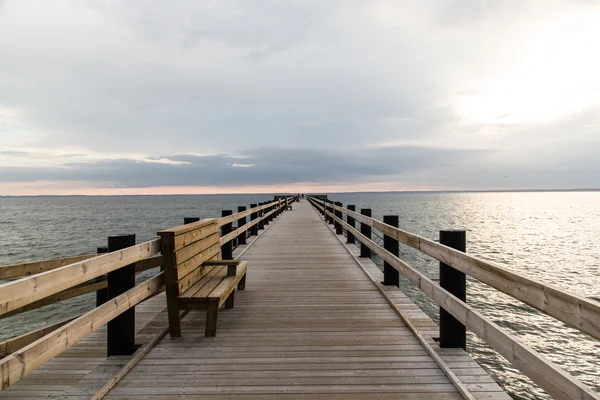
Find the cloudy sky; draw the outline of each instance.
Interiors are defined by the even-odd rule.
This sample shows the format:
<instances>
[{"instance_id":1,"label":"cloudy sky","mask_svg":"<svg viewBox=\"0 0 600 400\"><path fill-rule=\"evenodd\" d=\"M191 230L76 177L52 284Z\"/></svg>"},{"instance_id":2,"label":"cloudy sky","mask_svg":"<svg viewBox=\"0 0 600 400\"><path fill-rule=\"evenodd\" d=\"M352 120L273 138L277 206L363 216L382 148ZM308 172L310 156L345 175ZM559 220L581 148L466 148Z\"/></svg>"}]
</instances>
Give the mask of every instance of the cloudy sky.
<instances>
[{"instance_id":1,"label":"cloudy sky","mask_svg":"<svg viewBox=\"0 0 600 400\"><path fill-rule=\"evenodd\" d=\"M600 187L600 2L592 0L428 0L420 1L296 0L116 1L0 0L0 194L87 194L474 189L563 188Z\"/></svg>"}]
</instances>

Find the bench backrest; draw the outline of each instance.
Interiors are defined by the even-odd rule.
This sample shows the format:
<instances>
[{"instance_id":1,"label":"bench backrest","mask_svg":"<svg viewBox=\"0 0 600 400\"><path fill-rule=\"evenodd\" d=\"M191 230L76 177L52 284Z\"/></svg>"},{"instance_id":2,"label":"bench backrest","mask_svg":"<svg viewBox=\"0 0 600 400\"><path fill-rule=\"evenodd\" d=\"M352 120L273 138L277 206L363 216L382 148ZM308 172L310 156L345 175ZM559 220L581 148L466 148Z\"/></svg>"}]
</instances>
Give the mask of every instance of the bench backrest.
<instances>
[{"instance_id":1,"label":"bench backrest","mask_svg":"<svg viewBox=\"0 0 600 400\"><path fill-rule=\"evenodd\" d=\"M221 260L221 248L219 238L218 222L215 218L203 220L158 232L162 243L163 264L167 294L178 296L212 269L212 266L201 265L208 260Z\"/></svg>"}]
</instances>

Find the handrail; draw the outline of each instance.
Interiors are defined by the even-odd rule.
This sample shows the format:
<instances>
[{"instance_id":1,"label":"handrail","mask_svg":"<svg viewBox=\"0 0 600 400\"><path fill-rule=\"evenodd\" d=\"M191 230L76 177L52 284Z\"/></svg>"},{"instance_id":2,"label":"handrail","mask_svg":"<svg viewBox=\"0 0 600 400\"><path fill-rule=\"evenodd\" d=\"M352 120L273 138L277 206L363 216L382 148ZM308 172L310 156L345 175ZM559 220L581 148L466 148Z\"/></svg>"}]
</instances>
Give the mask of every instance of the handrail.
<instances>
[{"instance_id":1,"label":"handrail","mask_svg":"<svg viewBox=\"0 0 600 400\"><path fill-rule=\"evenodd\" d=\"M251 227L257 224L261 221L267 218L277 211L279 209L275 209L263 215L262 217L252 220L244 225L229 233L223 236L219 239L221 245L222 245L232 240L237 237L243 232L247 230Z\"/></svg>"},{"instance_id":2,"label":"handrail","mask_svg":"<svg viewBox=\"0 0 600 400\"><path fill-rule=\"evenodd\" d=\"M49 271L0 285L0 315L2 315L82 283L143 259L160 252L160 238L120 250L100 255L91 259L81 261Z\"/></svg>"},{"instance_id":3,"label":"handrail","mask_svg":"<svg viewBox=\"0 0 600 400\"><path fill-rule=\"evenodd\" d=\"M240 212L224 217L218 219L218 228L226 224L234 222L239 219L250 215L258 211L272 207L272 206L280 204L279 200L274 200L274 201ZM294 197L288 197L288 201Z\"/></svg>"},{"instance_id":4,"label":"handrail","mask_svg":"<svg viewBox=\"0 0 600 400\"><path fill-rule=\"evenodd\" d=\"M5 280L13 278L29 276L52 270L75 263L76 262L91 259L99 256L99 254L85 254L87 255L73 256L47 260L37 261L19 264L0 266L0 280ZM135 271L138 273L162 265L162 255L157 255L141 260L135 263Z\"/></svg>"},{"instance_id":5,"label":"handrail","mask_svg":"<svg viewBox=\"0 0 600 400\"><path fill-rule=\"evenodd\" d=\"M0 360L0 368L1 390L5 389L39 367L47 361L69 348L82 339L133 306L158 293L164 288L164 280L162 272L157 275L99 306L26 346Z\"/></svg>"},{"instance_id":6,"label":"handrail","mask_svg":"<svg viewBox=\"0 0 600 400\"><path fill-rule=\"evenodd\" d=\"M83 284L61 291L29 304L1 315L0 314L0 319L6 318L39 308L65 300L103 289L107 287L106 276L100 276L102 277L95 278ZM135 273L136 275L147 270L158 267L162 265L162 255L158 254L139 261L135 263Z\"/></svg>"},{"instance_id":7,"label":"handrail","mask_svg":"<svg viewBox=\"0 0 600 400\"><path fill-rule=\"evenodd\" d=\"M32 275L41 273L80 261L95 257L98 255L96 254L88 254L86 255L82 255L39 261L18 264L10 265L0 266L0 280Z\"/></svg>"},{"instance_id":8,"label":"handrail","mask_svg":"<svg viewBox=\"0 0 600 400\"><path fill-rule=\"evenodd\" d=\"M538 352L524 344L520 343L518 339L489 320L480 313L435 283L422 273L383 248L365 236L357 229L341 219L326 209L334 206L330 204L326 207L313 199L308 197L312 204L321 209L335 221L341 224L361 242L402 274L412 283L458 320L491 346L495 350L555 398L580 399L600 399L600 394L595 392ZM367 217L365 221L377 221ZM341 206L336 209L345 212Z\"/></svg>"},{"instance_id":9,"label":"handrail","mask_svg":"<svg viewBox=\"0 0 600 400\"><path fill-rule=\"evenodd\" d=\"M364 223L410 247L418 250L488 285L493 287L570 326L587 334L596 339L600 340L600 302L557 288L551 285L522 275L504 266L469 255L434 241L391 226L375 219L333 204L327 206L350 216L360 223Z\"/></svg>"}]
</instances>

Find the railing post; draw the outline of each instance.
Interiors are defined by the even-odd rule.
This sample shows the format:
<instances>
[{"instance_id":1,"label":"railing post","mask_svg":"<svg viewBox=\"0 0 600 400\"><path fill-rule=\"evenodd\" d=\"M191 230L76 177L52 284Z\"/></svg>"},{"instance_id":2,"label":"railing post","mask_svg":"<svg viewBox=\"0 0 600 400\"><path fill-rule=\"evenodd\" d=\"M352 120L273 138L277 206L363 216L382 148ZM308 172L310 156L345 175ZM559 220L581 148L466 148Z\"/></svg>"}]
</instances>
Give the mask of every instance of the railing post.
<instances>
[{"instance_id":1,"label":"railing post","mask_svg":"<svg viewBox=\"0 0 600 400\"><path fill-rule=\"evenodd\" d=\"M261 219L258 223L258 230L264 229L265 223L264 224L264 219ZM258 218L262 218L262 217L264 214L264 209L258 211ZM265 203L260 202L262 203L258 203L259 206L261 206Z\"/></svg>"},{"instance_id":2,"label":"railing post","mask_svg":"<svg viewBox=\"0 0 600 400\"><path fill-rule=\"evenodd\" d=\"M238 236L238 245L246 244L246 237L247 231L242 231ZM244 225L246 224L246 217L243 217L238 219L237 223L237 227L238 229ZM238 206L238 213L246 211L246 207L244 206Z\"/></svg>"},{"instance_id":3,"label":"railing post","mask_svg":"<svg viewBox=\"0 0 600 400\"><path fill-rule=\"evenodd\" d=\"M333 219L330 214L326 214L327 222L329 224L333 224ZM333 210L331 208L329 204L331 204L331 200L330 202L328 199L326 207L327 212L332 213Z\"/></svg>"},{"instance_id":4,"label":"railing post","mask_svg":"<svg viewBox=\"0 0 600 400\"><path fill-rule=\"evenodd\" d=\"M258 231L258 228L257 223L250 228L250 235L257 235ZM250 216L251 221L257 220L258 214L257 212L252 212ZM257 204L250 204L250 208L256 208L257 206Z\"/></svg>"},{"instance_id":5,"label":"railing post","mask_svg":"<svg viewBox=\"0 0 600 400\"><path fill-rule=\"evenodd\" d=\"M445 310L440 307L440 347L445 348L462 348L466 350L466 327ZM440 262L440 278L439 282L440 286L461 300L466 302L466 275L462 272L458 271L446 264ZM439 233L440 243L457 250L464 252L466 251L466 232L463 230L444 230Z\"/></svg>"},{"instance_id":6,"label":"railing post","mask_svg":"<svg viewBox=\"0 0 600 400\"><path fill-rule=\"evenodd\" d=\"M361 223L360 228L361 234L365 236L369 239L371 239L371 227L365 223ZM360 257L365 257L370 258L371 256L371 250L366 245L361 242L361 246ZM368 217L371 217L372 213L372 209L361 209L361 214Z\"/></svg>"},{"instance_id":7,"label":"railing post","mask_svg":"<svg viewBox=\"0 0 600 400\"><path fill-rule=\"evenodd\" d=\"M383 285L394 285L399 287L399 272L388 263L384 261L384 265L383 276L384 276ZM399 242L392 237L384 234L384 249L391 253L397 257L399 256ZM399 226L399 217L396 215L387 215L383 217L383 222L388 225L398 228Z\"/></svg>"},{"instance_id":8,"label":"railing post","mask_svg":"<svg viewBox=\"0 0 600 400\"><path fill-rule=\"evenodd\" d=\"M107 288L103 288L96 291L96 307L97 307L103 304L107 301ZM103 254L108 253L108 248L105 246L100 246L102 247L97 247L97 254ZM107 280L107 277L108 276L104 275L100 277L99 276L98 281L103 280L101 279Z\"/></svg>"},{"instance_id":9,"label":"railing post","mask_svg":"<svg viewBox=\"0 0 600 400\"><path fill-rule=\"evenodd\" d=\"M355 239L354 235L349 231L351 230L347 230L347 243L349 244L353 244L355 243ZM347 223L353 228L355 228L355 219L349 215L347 215ZM355 211L355 205L347 205L347 208L352 211Z\"/></svg>"},{"instance_id":10,"label":"railing post","mask_svg":"<svg viewBox=\"0 0 600 400\"><path fill-rule=\"evenodd\" d=\"M120 355L132 355L136 349L135 342L135 307L131 307L107 323L107 356ZM107 302L134 287L135 287L135 264L128 265L108 273L107 281L108 285L107 290ZM136 245L135 234L129 235L108 236L108 252L118 251Z\"/></svg>"},{"instance_id":11,"label":"railing post","mask_svg":"<svg viewBox=\"0 0 600 400\"><path fill-rule=\"evenodd\" d=\"M343 234L343 227L341 223L336 221L335 223L336 233L336 234L340 235ZM342 211L340 210L336 210L335 212L335 216L341 220L343 218L342 215ZM340 202L335 202L335 205L341 207L342 207L343 204Z\"/></svg>"},{"instance_id":12,"label":"railing post","mask_svg":"<svg viewBox=\"0 0 600 400\"><path fill-rule=\"evenodd\" d=\"M200 220L200 218L196 217L184 217L184 224L188 224L196 222Z\"/></svg>"},{"instance_id":13,"label":"railing post","mask_svg":"<svg viewBox=\"0 0 600 400\"><path fill-rule=\"evenodd\" d=\"M233 245L232 241L228 241L228 242L221 245L221 255L223 260L229 260L233 259ZM221 226L221 236L224 236L232 232L232 223L228 223ZM232 210L222 210L222 217L226 217L232 215Z\"/></svg>"}]
</instances>

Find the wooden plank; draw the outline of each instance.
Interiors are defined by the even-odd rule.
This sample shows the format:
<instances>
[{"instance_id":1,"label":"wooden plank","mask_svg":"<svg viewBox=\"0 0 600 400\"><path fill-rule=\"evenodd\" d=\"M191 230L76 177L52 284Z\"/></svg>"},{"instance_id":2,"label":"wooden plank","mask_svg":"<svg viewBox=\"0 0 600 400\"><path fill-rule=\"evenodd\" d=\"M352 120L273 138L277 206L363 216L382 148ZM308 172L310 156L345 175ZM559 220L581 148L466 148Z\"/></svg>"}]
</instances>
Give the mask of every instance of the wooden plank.
<instances>
[{"instance_id":1,"label":"wooden plank","mask_svg":"<svg viewBox=\"0 0 600 400\"><path fill-rule=\"evenodd\" d=\"M48 361L102 326L123 312L144 300L160 292L164 286L163 274L160 273L141 284L114 298L102 305L86 313L65 325L6 357L0 360L0 376L2 380L2 390L15 383Z\"/></svg>"},{"instance_id":2,"label":"wooden plank","mask_svg":"<svg viewBox=\"0 0 600 400\"><path fill-rule=\"evenodd\" d=\"M141 260L160 252L160 238L119 251L100 255L91 259L78 262L69 265L0 285L0 316L7 313L59 292L70 288L124 266Z\"/></svg>"},{"instance_id":3,"label":"wooden plank","mask_svg":"<svg viewBox=\"0 0 600 400\"><path fill-rule=\"evenodd\" d=\"M228 276L208 295L208 299L218 299L224 301L233 291L246 272L248 263L243 261L237 268L236 274L232 276Z\"/></svg>"},{"instance_id":4,"label":"wooden plank","mask_svg":"<svg viewBox=\"0 0 600 400\"><path fill-rule=\"evenodd\" d=\"M80 285L70 289L65 290L29 304L9 312L0 316L1 319L26 312L65 300L102 289L107 287L107 282L105 279L104 281Z\"/></svg>"},{"instance_id":5,"label":"wooden plank","mask_svg":"<svg viewBox=\"0 0 600 400\"><path fill-rule=\"evenodd\" d=\"M517 368L550 394L558 398L595 399L600 399L600 395L569 374L550 360L530 347L518 341L515 337L487 319L480 313L445 290L440 287L419 271L393 255L363 235L333 213L326 211L326 213L352 233L356 239L365 245L400 272L412 283L482 339Z\"/></svg>"},{"instance_id":6,"label":"wooden plank","mask_svg":"<svg viewBox=\"0 0 600 400\"><path fill-rule=\"evenodd\" d=\"M215 220L211 219L209 223L205 223L196 229L191 230L187 232L180 234L174 236L174 244L176 251L182 248L200 240L208 236L213 233L218 232L217 224ZM191 224L187 224L183 226L187 226Z\"/></svg>"},{"instance_id":7,"label":"wooden plank","mask_svg":"<svg viewBox=\"0 0 600 400\"><path fill-rule=\"evenodd\" d=\"M558 288L554 286L525 276L503 265L480 259L425 238L391 226L339 206L331 205L336 210L340 210L360 222L365 223L387 235L440 261L533 307L542 312L559 320L564 323L589 335L596 339L600 340L600 302Z\"/></svg>"},{"instance_id":8,"label":"wooden plank","mask_svg":"<svg viewBox=\"0 0 600 400\"><path fill-rule=\"evenodd\" d=\"M243 217L250 215L255 212L268 208L279 203L276 201L272 201L272 202L259 206L250 209L245 211L234 214L224 217L218 219L218 226L220 227L226 224L234 222Z\"/></svg>"},{"instance_id":9,"label":"wooden plank","mask_svg":"<svg viewBox=\"0 0 600 400\"><path fill-rule=\"evenodd\" d=\"M191 258L187 260L183 263L177 266L177 279L181 280L187 277L192 279L188 282L188 286L197 279L196 275L194 278L188 277L191 273L198 269L201 265L217 256L220 256L221 252L221 248L218 242L212 246L198 253Z\"/></svg>"},{"instance_id":10,"label":"wooden plank","mask_svg":"<svg viewBox=\"0 0 600 400\"><path fill-rule=\"evenodd\" d=\"M135 270L136 274L147 270L161 266L162 266L162 255L156 255L143 260L139 261L135 263Z\"/></svg>"},{"instance_id":11,"label":"wooden plank","mask_svg":"<svg viewBox=\"0 0 600 400\"><path fill-rule=\"evenodd\" d=\"M195 282L185 291L180 294L179 298L190 298L199 290L205 285L209 283L218 273L223 271L225 267L223 266L218 266L211 269L200 279Z\"/></svg>"},{"instance_id":12,"label":"wooden plank","mask_svg":"<svg viewBox=\"0 0 600 400\"><path fill-rule=\"evenodd\" d=\"M224 236L220 237L219 241L221 245L225 244L235 238L241 233L246 230L260 221L264 220L274 213L276 212L276 210L272 210L261 217L251 221L240 228L237 229Z\"/></svg>"},{"instance_id":13,"label":"wooden plank","mask_svg":"<svg viewBox=\"0 0 600 400\"><path fill-rule=\"evenodd\" d=\"M224 266L220 267L214 267L211 271L207 277L206 282L199 286L197 291L192 291L190 290L180 295L180 299L187 298L206 298L214 289L226 276L227 272L227 268Z\"/></svg>"},{"instance_id":14,"label":"wooden plank","mask_svg":"<svg viewBox=\"0 0 600 400\"><path fill-rule=\"evenodd\" d=\"M211 218L209 219L205 219L195 222L188 224L186 224L171 228L162 230L159 232L159 236L164 233L165 234L169 233L175 236L181 235L198 229L203 227L214 223L215 219Z\"/></svg>"},{"instance_id":15,"label":"wooden plank","mask_svg":"<svg viewBox=\"0 0 600 400\"><path fill-rule=\"evenodd\" d=\"M80 261L92 258L97 256L97 254L88 254L86 255L82 255L56 259L32 262L21 264L10 265L4 266L0 266L0 280L18 277L27 276L44 272L68 265Z\"/></svg>"},{"instance_id":16,"label":"wooden plank","mask_svg":"<svg viewBox=\"0 0 600 400\"><path fill-rule=\"evenodd\" d=\"M11 354L25 346L44 336L69 322L78 317L70 317L44 327L10 339L0 343L0 358L3 358Z\"/></svg>"},{"instance_id":17,"label":"wooden plank","mask_svg":"<svg viewBox=\"0 0 600 400\"><path fill-rule=\"evenodd\" d=\"M176 265L181 265L187 260L208 249L215 244L219 242L219 237L216 228L214 224L210 226L213 228L211 233L207 236L178 250L175 250L175 261Z\"/></svg>"}]
</instances>

